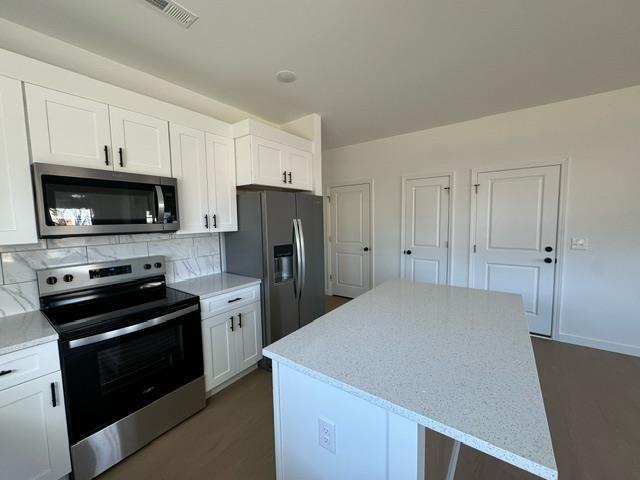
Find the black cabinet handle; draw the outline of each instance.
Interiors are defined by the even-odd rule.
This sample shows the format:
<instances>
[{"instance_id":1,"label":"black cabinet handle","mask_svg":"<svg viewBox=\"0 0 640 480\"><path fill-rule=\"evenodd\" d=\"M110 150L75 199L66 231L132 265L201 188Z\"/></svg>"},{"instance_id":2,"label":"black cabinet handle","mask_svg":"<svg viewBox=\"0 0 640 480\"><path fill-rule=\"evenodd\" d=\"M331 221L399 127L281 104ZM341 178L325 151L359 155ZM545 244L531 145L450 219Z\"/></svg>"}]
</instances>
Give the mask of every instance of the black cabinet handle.
<instances>
[{"instance_id":1,"label":"black cabinet handle","mask_svg":"<svg viewBox=\"0 0 640 480\"><path fill-rule=\"evenodd\" d=\"M368 252L369 251L369 247L365 247L362 249L366 252Z\"/></svg>"},{"instance_id":2,"label":"black cabinet handle","mask_svg":"<svg viewBox=\"0 0 640 480\"><path fill-rule=\"evenodd\" d=\"M16 370L10 369L8 370L4 370L0 371L0 376L3 376L11 373L15 371Z\"/></svg>"},{"instance_id":3,"label":"black cabinet handle","mask_svg":"<svg viewBox=\"0 0 640 480\"><path fill-rule=\"evenodd\" d=\"M51 382L50 386L51 388L52 402L52 406L55 408L57 405L56 390L56 386L55 382Z\"/></svg>"},{"instance_id":4,"label":"black cabinet handle","mask_svg":"<svg viewBox=\"0 0 640 480\"><path fill-rule=\"evenodd\" d=\"M292 182L292 173L290 172L288 172L289 180L289 182L287 183L291 184Z\"/></svg>"},{"instance_id":5,"label":"black cabinet handle","mask_svg":"<svg viewBox=\"0 0 640 480\"><path fill-rule=\"evenodd\" d=\"M545 263L551 263L553 262L552 258L548 257L547 256L544 260Z\"/></svg>"},{"instance_id":6,"label":"black cabinet handle","mask_svg":"<svg viewBox=\"0 0 640 480\"><path fill-rule=\"evenodd\" d=\"M545 247L545 251L548 252L552 252L553 250L554 249L550 246L546 246L548 247Z\"/></svg>"},{"instance_id":7,"label":"black cabinet handle","mask_svg":"<svg viewBox=\"0 0 640 480\"><path fill-rule=\"evenodd\" d=\"M406 250L402 252L407 255L411 255L412 253L412 251L410 250Z\"/></svg>"},{"instance_id":8,"label":"black cabinet handle","mask_svg":"<svg viewBox=\"0 0 640 480\"><path fill-rule=\"evenodd\" d=\"M285 183L287 183L287 179L286 178L287 172L285 171L283 171L283 183L287 184Z\"/></svg>"},{"instance_id":9,"label":"black cabinet handle","mask_svg":"<svg viewBox=\"0 0 640 480\"><path fill-rule=\"evenodd\" d=\"M205 228L208 229L209 229L208 213L204 215L205 223Z\"/></svg>"},{"instance_id":10,"label":"black cabinet handle","mask_svg":"<svg viewBox=\"0 0 640 480\"><path fill-rule=\"evenodd\" d=\"M239 328L242 328L242 313L239 313L238 315L239 321L238 326L239 324Z\"/></svg>"},{"instance_id":11,"label":"black cabinet handle","mask_svg":"<svg viewBox=\"0 0 640 480\"><path fill-rule=\"evenodd\" d=\"M213 228L217 228L217 215L215 214L213 214Z\"/></svg>"},{"instance_id":12,"label":"black cabinet handle","mask_svg":"<svg viewBox=\"0 0 640 480\"><path fill-rule=\"evenodd\" d=\"M120 167L124 167L123 154L123 149L121 146L119 149L119 159Z\"/></svg>"},{"instance_id":13,"label":"black cabinet handle","mask_svg":"<svg viewBox=\"0 0 640 480\"><path fill-rule=\"evenodd\" d=\"M231 300L228 300L228 303L234 303L234 302L242 300L242 297L238 297Z\"/></svg>"},{"instance_id":14,"label":"black cabinet handle","mask_svg":"<svg viewBox=\"0 0 640 480\"><path fill-rule=\"evenodd\" d=\"M230 328L233 333L234 330L234 318L232 315L230 318Z\"/></svg>"},{"instance_id":15,"label":"black cabinet handle","mask_svg":"<svg viewBox=\"0 0 640 480\"><path fill-rule=\"evenodd\" d=\"M109 163L108 147L106 144L104 147L105 161L105 163L108 167Z\"/></svg>"}]
</instances>

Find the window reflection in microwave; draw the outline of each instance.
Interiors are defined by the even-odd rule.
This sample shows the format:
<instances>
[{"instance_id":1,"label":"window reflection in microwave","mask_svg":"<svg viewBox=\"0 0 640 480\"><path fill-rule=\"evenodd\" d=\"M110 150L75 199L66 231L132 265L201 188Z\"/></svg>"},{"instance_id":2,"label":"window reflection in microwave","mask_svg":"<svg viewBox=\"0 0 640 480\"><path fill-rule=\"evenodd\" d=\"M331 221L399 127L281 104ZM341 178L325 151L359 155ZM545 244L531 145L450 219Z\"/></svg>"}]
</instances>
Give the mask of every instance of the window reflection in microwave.
<instances>
[{"instance_id":1,"label":"window reflection in microwave","mask_svg":"<svg viewBox=\"0 0 640 480\"><path fill-rule=\"evenodd\" d=\"M52 223L57 226L74 226L91 225L93 224L92 220L94 213L92 209L86 208L49 208L49 213Z\"/></svg>"}]
</instances>

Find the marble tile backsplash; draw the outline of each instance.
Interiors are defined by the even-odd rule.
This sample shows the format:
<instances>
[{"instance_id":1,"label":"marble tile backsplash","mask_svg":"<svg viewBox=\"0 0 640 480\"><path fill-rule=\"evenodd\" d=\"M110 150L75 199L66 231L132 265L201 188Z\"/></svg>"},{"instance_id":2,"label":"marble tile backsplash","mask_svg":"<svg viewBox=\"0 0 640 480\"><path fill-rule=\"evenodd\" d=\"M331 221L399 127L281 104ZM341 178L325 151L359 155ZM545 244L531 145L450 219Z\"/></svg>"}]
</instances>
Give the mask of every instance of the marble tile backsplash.
<instances>
[{"instance_id":1,"label":"marble tile backsplash","mask_svg":"<svg viewBox=\"0 0 640 480\"><path fill-rule=\"evenodd\" d=\"M218 234L202 234L186 235L154 233L148 234L100 236L40 240L38 244L26 245L0 246L0 317L39 309L39 301L35 270L45 268L90 263L94 263L153 255L162 255L166 256L167 282L173 282L221 272L220 238Z\"/></svg>"}]
</instances>

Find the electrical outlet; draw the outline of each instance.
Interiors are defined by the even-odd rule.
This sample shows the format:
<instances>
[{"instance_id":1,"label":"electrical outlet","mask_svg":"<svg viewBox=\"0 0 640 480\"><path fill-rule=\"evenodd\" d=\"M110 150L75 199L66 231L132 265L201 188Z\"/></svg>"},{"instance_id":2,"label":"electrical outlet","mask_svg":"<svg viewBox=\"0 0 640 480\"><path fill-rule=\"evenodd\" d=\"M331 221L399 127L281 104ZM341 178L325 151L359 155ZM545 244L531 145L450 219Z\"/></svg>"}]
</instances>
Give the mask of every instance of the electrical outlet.
<instances>
[{"instance_id":1,"label":"electrical outlet","mask_svg":"<svg viewBox=\"0 0 640 480\"><path fill-rule=\"evenodd\" d=\"M571 249L576 250L587 250L588 248L588 240L584 238L571 238Z\"/></svg>"},{"instance_id":2,"label":"electrical outlet","mask_svg":"<svg viewBox=\"0 0 640 480\"><path fill-rule=\"evenodd\" d=\"M319 445L334 454L336 453L335 423L332 422L324 418L320 417L318 420L318 437Z\"/></svg>"}]
</instances>

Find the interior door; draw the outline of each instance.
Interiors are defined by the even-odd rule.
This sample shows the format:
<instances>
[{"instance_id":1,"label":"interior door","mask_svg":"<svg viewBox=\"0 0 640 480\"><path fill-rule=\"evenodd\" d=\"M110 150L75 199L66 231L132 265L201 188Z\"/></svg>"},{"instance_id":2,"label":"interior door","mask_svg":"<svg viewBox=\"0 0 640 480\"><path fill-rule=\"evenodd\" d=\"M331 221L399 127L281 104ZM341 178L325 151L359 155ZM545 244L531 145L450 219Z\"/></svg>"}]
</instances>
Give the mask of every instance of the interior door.
<instances>
[{"instance_id":1,"label":"interior door","mask_svg":"<svg viewBox=\"0 0 640 480\"><path fill-rule=\"evenodd\" d=\"M3 221L0 225L0 244L21 244L36 243L38 239L36 228L35 212L33 199L28 147L23 102L22 89L20 81L0 76L0 204L2 208Z\"/></svg>"},{"instance_id":2,"label":"interior door","mask_svg":"<svg viewBox=\"0 0 640 480\"><path fill-rule=\"evenodd\" d=\"M551 335L556 258L560 176L560 165L496 171L479 173L477 178L476 237L475 251L472 255L472 287L521 294L523 298L525 310L531 332L544 335Z\"/></svg>"},{"instance_id":3,"label":"interior door","mask_svg":"<svg viewBox=\"0 0 640 480\"><path fill-rule=\"evenodd\" d=\"M404 192L404 225L403 268L404 278L419 282L446 284L448 279L449 206L450 176L445 176L437 177L412 179L406 180Z\"/></svg>"},{"instance_id":4,"label":"interior door","mask_svg":"<svg viewBox=\"0 0 640 480\"><path fill-rule=\"evenodd\" d=\"M271 141L255 136L251 136L251 144L253 163L253 180L256 184L280 187L284 188L288 186L286 174L288 170L287 165L287 160L284 149L284 146L276 142Z\"/></svg>"},{"instance_id":5,"label":"interior door","mask_svg":"<svg viewBox=\"0 0 640 480\"><path fill-rule=\"evenodd\" d=\"M109 106L112 136L113 151L115 159L115 169L127 172L163 176L171 176L171 165L169 139L168 122L143 114Z\"/></svg>"},{"instance_id":6,"label":"interior door","mask_svg":"<svg viewBox=\"0 0 640 480\"><path fill-rule=\"evenodd\" d=\"M30 141L33 161L107 170L113 170L113 153L111 149L111 138L108 105L87 99L25 83Z\"/></svg>"},{"instance_id":7,"label":"interior door","mask_svg":"<svg viewBox=\"0 0 640 480\"><path fill-rule=\"evenodd\" d=\"M205 152L205 134L201 131L171 123L171 132L172 175L178 180L178 188L180 212L180 232L189 233L207 232L210 223L208 217L208 199L207 162Z\"/></svg>"},{"instance_id":8,"label":"interior door","mask_svg":"<svg viewBox=\"0 0 640 480\"><path fill-rule=\"evenodd\" d=\"M358 184L356 185L340 186L331 188L331 222L332 226L331 237L332 275L332 294L353 298L365 292L371 288L371 255L370 240L371 236L370 227L370 184Z\"/></svg>"},{"instance_id":9,"label":"interior door","mask_svg":"<svg viewBox=\"0 0 640 480\"><path fill-rule=\"evenodd\" d=\"M236 186L234 146L233 140L207 133L206 138L207 174L208 175L210 224L211 230L219 232L234 231L238 229L237 217Z\"/></svg>"}]
</instances>

